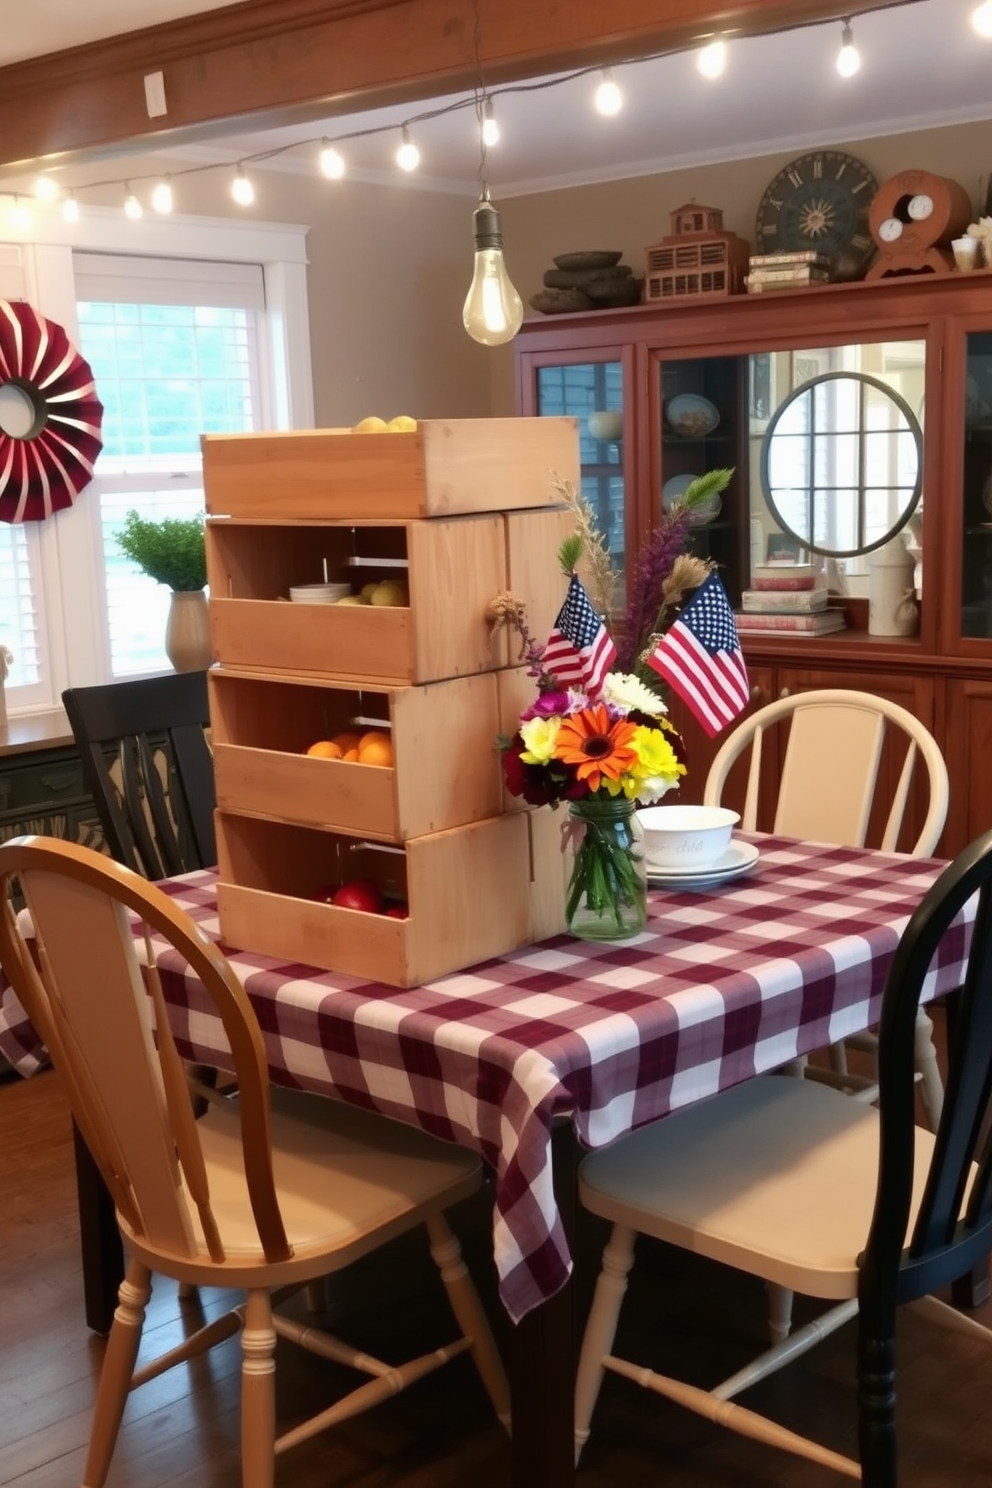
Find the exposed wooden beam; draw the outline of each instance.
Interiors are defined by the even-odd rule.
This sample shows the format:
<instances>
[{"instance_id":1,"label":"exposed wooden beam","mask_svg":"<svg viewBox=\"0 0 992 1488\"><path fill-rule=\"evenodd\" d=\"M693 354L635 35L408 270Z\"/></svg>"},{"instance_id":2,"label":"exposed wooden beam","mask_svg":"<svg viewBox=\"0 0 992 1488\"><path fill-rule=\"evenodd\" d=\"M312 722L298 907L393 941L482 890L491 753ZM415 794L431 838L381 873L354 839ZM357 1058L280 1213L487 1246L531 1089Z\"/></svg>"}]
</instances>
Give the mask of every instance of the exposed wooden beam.
<instances>
[{"instance_id":1,"label":"exposed wooden beam","mask_svg":"<svg viewBox=\"0 0 992 1488\"><path fill-rule=\"evenodd\" d=\"M235 129L295 122L470 89L478 78L473 0L245 0L235 5L0 68L0 167L7 169L94 159L129 148L158 148ZM587 64L680 49L716 30L753 35L836 19L851 12L848 0L577 0L477 0L480 66L490 85ZM163 72L168 115L149 119L145 103L144 76ZM915 0L857 0L859 14Z\"/></svg>"}]
</instances>

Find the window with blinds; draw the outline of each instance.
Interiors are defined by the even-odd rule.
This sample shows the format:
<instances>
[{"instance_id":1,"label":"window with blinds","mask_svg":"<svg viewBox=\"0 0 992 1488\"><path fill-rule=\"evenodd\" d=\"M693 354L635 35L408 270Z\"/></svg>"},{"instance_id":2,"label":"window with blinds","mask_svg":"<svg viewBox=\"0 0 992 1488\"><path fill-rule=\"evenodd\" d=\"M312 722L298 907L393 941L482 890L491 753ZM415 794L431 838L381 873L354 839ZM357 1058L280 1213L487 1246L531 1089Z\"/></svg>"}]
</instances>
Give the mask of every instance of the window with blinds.
<instances>
[{"instance_id":1,"label":"window with blinds","mask_svg":"<svg viewBox=\"0 0 992 1488\"><path fill-rule=\"evenodd\" d=\"M145 576L118 551L117 535L129 509L153 519L198 515L203 511L200 435L205 432L246 432L260 426L259 337L264 288L262 266L79 253L74 258L80 350L93 370L98 394L104 405L103 448L91 492L98 501L104 576L104 601L113 676L124 677L167 669L163 640L170 592Z\"/></svg>"},{"instance_id":2,"label":"window with blinds","mask_svg":"<svg viewBox=\"0 0 992 1488\"><path fill-rule=\"evenodd\" d=\"M20 697L31 697L30 690L38 688L43 678L42 655L43 648L35 597L40 590L37 547L33 526L0 523L0 642L13 657L6 680L6 687L24 689Z\"/></svg>"}]
</instances>

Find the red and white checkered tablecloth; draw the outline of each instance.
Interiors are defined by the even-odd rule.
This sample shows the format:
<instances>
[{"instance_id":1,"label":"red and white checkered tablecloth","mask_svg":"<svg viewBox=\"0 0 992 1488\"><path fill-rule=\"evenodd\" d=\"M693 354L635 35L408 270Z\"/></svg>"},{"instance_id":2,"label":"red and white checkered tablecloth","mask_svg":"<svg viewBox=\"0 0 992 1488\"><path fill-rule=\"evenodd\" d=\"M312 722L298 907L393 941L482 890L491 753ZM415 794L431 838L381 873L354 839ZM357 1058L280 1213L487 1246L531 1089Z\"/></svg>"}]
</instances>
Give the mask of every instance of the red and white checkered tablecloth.
<instances>
[{"instance_id":1,"label":"red and white checkered tablecloth","mask_svg":"<svg viewBox=\"0 0 992 1488\"><path fill-rule=\"evenodd\" d=\"M563 1284L571 1264L553 1193L550 1132L553 1119L567 1113L584 1145L601 1146L633 1128L875 1022L887 967L907 919L943 865L936 861L757 836L761 856L751 873L717 888L691 892L651 892L647 928L631 942L594 944L562 935L417 988L400 990L224 947L260 1019L273 1079L378 1110L479 1150L496 1173L494 1246L502 1297L510 1315L517 1319ZM219 1020L208 1008L201 988L174 953L159 962L181 1054L224 1067L226 1048ZM0 1010L0 1050L26 1074L44 1057L9 988ZM213 870L169 880L161 886L212 935L219 936ZM927 996L948 992L959 983L970 927L970 907L940 943Z\"/></svg>"}]
</instances>

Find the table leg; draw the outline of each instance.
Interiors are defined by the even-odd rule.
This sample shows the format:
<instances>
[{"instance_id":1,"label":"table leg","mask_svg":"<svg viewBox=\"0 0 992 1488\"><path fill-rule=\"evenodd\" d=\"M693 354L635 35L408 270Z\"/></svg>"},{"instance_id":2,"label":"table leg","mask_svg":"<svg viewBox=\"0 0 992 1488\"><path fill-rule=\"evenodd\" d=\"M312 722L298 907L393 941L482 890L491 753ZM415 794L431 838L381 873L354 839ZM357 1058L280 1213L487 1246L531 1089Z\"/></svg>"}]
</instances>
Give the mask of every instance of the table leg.
<instances>
[{"instance_id":1,"label":"table leg","mask_svg":"<svg viewBox=\"0 0 992 1488\"><path fill-rule=\"evenodd\" d=\"M111 1198L87 1146L74 1122L73 1129L86 1323L94 1331L101 1334L109 1333L117 1303L117 1293L124 1274L123 1248Z\"/></svg>"},{"instance_id":2,"label":"table leg","mask_svg":"<svg viewBox=\"0 0 992 1488\"><path fill-rule=\"evenodd\" d=\"M989 1257L987 1256L967 1273L952 1283L951 1292L952 1303L957 1307L966 1310L975 1309L987 1301L992 1292L990 1281ZM960 988L943 998L946 1022L946 1041L949 1049L953 1040L955 1019Z\"/></svg>"},{"instance_id":3,"label":"table leg","mask_svg":"<svg viewBox=\"0 0 992 1488\"><path fill-rule=\"evenodd\" d=\"M571 1280L556 1295L531 1312L512 1330L508 1358L513 1420L512 1463L512 1488L575 1488L573 1411L576 1353L575 1289ZM570 1252L575 1256L577 1200L576 1173L579 1151L570 1122L562 1122L553 1128L551 1142L556 1197Z\"/></svg>"}]
</instances>

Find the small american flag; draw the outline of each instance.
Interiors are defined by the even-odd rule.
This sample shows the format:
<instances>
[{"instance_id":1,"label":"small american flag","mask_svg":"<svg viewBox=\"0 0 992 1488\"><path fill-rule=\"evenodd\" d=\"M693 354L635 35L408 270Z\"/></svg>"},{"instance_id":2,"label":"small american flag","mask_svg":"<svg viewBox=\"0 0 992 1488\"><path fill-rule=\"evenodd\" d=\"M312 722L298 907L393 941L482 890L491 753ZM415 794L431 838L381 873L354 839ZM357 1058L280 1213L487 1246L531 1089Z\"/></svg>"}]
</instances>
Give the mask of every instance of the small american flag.
<instances>
[{"instance_id":1,"label":"small american flag","mask_svg":"<svg viewBox=\"0 0 992 1488\"><path fill-rule=\"evenodd\" d=\"M734 616L722 583L716 573L711 573L667 632L659 639L647 661L685 702L708 735L714 737L744 710L749 700L749 683Z\"/></svg>"},{"instance_id":2,"label":"small american flag","mask_svg":"<svg viewBox=\"0 0 992 1488\"><path fill-rule=\"evenodd\" d=\"M593 697L598 696L604 679L616 655L616 649L604 623L596 612L580 580L573 573L565 601L557 617L542 657L542 665L563 683L580 685Z\"/></svg>"}]
</instances>

